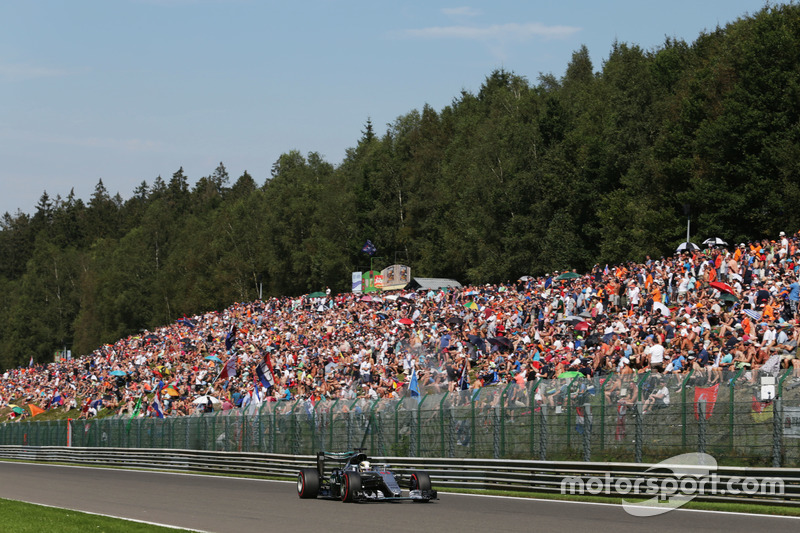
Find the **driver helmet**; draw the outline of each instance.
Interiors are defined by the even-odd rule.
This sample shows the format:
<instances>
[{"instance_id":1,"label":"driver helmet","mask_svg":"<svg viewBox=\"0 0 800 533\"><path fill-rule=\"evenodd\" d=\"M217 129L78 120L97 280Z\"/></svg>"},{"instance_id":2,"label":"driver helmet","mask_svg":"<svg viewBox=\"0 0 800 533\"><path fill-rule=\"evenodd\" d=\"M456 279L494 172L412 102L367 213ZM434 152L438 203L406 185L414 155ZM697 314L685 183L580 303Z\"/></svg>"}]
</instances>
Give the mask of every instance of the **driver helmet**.
<instances>
[{"instance_id":1,"label":"driver helmet","mask_svg":"<svg viewBox=\"0 0 800 533\"><path fill-rule=\"evenodd\" d=\"M359 464L359 470L363 472L365 471L369 471L371 467L370 462L365 460L366 461L361 461Z\"/></svg>"}]
</instances>

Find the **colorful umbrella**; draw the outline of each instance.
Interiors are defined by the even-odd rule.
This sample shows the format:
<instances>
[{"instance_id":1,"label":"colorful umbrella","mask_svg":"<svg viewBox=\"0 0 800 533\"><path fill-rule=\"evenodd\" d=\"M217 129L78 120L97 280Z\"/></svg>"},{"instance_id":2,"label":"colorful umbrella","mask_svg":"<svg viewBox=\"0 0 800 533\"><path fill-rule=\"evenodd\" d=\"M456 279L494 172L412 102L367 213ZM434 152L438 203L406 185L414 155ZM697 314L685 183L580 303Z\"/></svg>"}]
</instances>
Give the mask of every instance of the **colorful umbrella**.
<instances>
[{"instance_id":1,"label":"colorful umbrella","mask_svg":"<svg viewBox=\"0 0 800 533\"><path fill-rule=\"evenodd\" d=\"M109 375L112 376L125 376L128 374L124 371L120 370L116 370L109 372Z\"/></svg>"},{"instance_id":2,"label":"colorful umbrella","mask_svg":"<svg viewBox=\"0 0 800 533\"><path fill-rule=\"evenodd\" d=\"M580 275L576 273L572 272L565 272L556 277L555 280L561 281L565 280L569 280L573 279L580 278Z\"/></svg>"},{"instance_id":3,"label":"colorful umbrella","mask_svg":"<svg viewBox=\"0 0 800 533\"><path fill-rule=\"evenodd\" d=\"M709 286L718 290L724 292L735 295L735 290L729 285L722 282L714 281L709 283Z\"/></svg>"},{"instance_id":4,"label":"colorful umbrella","mask_svg":"<svg viewBox=\"0 0 800 533\"><path fill-rule=\"evenodd\" d=\"M413 320L407 318L403 318L398 320L398 323L405 325L413 325Z\"/></svg>"},{"instance_id":5,"label":"colorful umbrella","mask_svg":"<svg viewBox=\"0 0 800 533\"><path fill-rule=\"evenodd\" d=\"M577 331L588 331L590 327L589 323L585 321L582 321L575 325L574 329Z\"/></svg>"},{"instance_id":6,"label":"colorful umbrella","mask_svg":"<svg viewBox=\"0 0 800 533\"><path fill-rule=\"evenodd\" d=\"M466 302L465 307L468 309L477 310L478 308L478 306L476 302L472 301L467 303Z\"/></svg>"},{"instance_id":7,"label":"colorful umbrella","mask_svg":"<svg viewBox=\"0 0 800 533\"><path fill-rule=\"evenodd\" d=\"M317 291L319 292L314 292L309 294L308 297L311 298L319 298L326 297L326 293L325 292Z\"/></svg>"}]
</instances>

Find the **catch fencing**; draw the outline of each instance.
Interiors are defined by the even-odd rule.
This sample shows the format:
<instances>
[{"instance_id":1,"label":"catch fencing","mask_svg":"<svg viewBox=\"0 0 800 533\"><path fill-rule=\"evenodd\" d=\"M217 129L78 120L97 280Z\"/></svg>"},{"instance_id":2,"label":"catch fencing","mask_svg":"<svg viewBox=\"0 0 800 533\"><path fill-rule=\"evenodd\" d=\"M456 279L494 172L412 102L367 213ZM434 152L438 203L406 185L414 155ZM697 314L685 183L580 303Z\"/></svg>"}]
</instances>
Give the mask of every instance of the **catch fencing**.
<instances>
[{"instance_id":1,"label":"catch fencing","mask_svg":"<svg viewBox=\"0 0 800 533\"><path fill-rule=\"evenodd\" d=\"M166 419L117 417L83 420L39 422L31 419L0 425L0 445L43 447L60 446L107 448L171 449L311 455L319 451L340 451L363 447L373 456L517 459L559 461L618 461L650 464L681 453L702 452L714 456L720 464L736 466L800 467L800 387L787 370L775 377L773 388L743 371L708 374L704 372L668 376L644 374L613 375L589 380L579 376L548 381L516 382L464 391L425 389L420 396L397 399L377 399L266 402L256 411L240 409ZM653 395L666 388L669 398L667 405L655 400Z\"/></svg>"}]
</instances>

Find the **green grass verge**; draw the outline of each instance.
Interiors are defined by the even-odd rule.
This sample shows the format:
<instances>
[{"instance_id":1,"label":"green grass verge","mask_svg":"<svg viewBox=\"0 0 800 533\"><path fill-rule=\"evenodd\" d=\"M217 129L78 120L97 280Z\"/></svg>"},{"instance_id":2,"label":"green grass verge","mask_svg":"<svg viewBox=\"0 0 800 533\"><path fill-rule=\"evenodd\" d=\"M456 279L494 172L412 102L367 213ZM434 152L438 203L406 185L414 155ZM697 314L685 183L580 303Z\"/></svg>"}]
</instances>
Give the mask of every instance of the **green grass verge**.
<instances>
[{"instance_id":1,"label":"green grass verge","mask_svg":"<svg viewBox=\"0 0 800 533\"><path fill-rule=\"evenodd\" d=\"M61 533L84 533L89 531L107 533L138 533L142 532L153 533L184 532L188 530L163 527L126 520L93 515L76 511L54 508L10 500L0 499L0 523L3 531L12 531L16 533L39 533L43 531L57 531Z\"/></svg>"}]
</instances>

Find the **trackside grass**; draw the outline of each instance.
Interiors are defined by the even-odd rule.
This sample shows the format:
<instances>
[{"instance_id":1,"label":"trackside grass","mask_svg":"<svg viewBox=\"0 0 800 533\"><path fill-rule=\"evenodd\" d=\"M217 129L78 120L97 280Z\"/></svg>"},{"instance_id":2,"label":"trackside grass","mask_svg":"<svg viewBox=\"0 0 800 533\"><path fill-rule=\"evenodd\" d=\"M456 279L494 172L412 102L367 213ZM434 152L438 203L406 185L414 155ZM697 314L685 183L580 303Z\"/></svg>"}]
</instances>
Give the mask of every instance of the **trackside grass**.
<instances>
[{"instance_id":1,"label":"trackside grass","mask_svg":"<svg viewBox=\"0 0 800 533\"><path fill-rule=\"evenodd\" d=\"M155 533L184 532L188 530L170 528L125 520L93 515L76 511L43 506L10 500L0 499L0 528L4 531L19 533L39 533L45 531L64 533L85 533L89 532L108 533Z\"/></svg>"}]
</instances>

